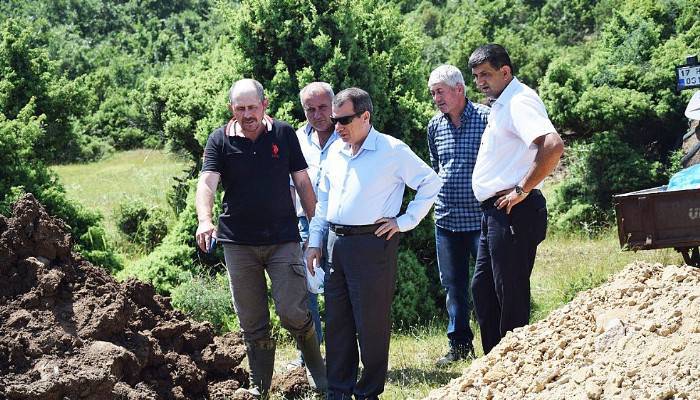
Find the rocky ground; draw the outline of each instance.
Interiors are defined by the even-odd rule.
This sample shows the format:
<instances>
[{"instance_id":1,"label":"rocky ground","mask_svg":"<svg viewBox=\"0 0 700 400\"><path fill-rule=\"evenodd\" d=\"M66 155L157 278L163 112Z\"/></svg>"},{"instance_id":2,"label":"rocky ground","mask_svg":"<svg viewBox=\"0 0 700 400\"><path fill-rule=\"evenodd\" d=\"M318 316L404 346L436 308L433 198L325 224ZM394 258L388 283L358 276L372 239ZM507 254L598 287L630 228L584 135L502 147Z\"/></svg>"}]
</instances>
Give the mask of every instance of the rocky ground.
<instances>
[{"instance_id":1,"label":"rocky ground","mask_svg":"<svg viewBox=\"0 0 700 400\"><path fill-rule=\"evenodd\" d=\"M509 333L490 354L475 361L461 377L453 380L449 385L431 392L429 399L700 399L700 269L684 266L667 266L636 263L628 266L602 286L579 294L572 302L553 312L545 319Z\"/></svg>"},{"instance_id":2,"label":"rocky ground","mask_svg":"<svg viewBox=\"0 0 700 400\"><path fill-rule=\"evenodd\" d=\"M71 399L222 399L250 398L241 388L247 386L248 374L240 365L245 356L245 346L238 332L216 337L210 324L191 321L170 306L168 299L156 294L152 286L134 280L118 283L103 269L93 266L71 251L71 240L62 221L49 217L32 195L26 195L14 206L12 218L0 217L0 399L30 399L34 400Z\"/></svg>"}]
</instances>

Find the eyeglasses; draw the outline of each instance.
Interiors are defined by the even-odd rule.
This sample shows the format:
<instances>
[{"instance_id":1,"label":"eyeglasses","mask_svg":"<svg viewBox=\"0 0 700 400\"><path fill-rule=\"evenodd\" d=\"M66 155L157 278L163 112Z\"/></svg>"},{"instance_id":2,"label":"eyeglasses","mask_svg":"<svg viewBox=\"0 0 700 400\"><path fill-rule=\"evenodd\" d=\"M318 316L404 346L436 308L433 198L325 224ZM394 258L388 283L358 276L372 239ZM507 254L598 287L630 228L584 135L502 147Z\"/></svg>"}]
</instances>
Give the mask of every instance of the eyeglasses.
<instances>
[{"instance_id":1,"label":"eyeglasses","mask_svg":"<svg viewBox=\"0 0 700 400\"><path fill-rule=\"evenodd\" d=\"M364 111L353 114L336 118L332 117L330 118L333 124L339 123L342 125L347 125L352 122L353 119L359 116L364 113Z\"/></svg>"}]
</instances>

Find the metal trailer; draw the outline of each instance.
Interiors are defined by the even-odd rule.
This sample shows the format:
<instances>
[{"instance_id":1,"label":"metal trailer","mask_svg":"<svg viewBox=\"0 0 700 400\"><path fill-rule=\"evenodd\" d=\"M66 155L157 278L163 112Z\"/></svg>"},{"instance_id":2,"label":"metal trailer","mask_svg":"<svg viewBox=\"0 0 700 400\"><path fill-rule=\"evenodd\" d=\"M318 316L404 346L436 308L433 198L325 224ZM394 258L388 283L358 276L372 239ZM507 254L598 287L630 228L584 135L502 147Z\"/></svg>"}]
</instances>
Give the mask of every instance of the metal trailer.
<instances>
[{"instance_id":1,"label":"metal trailer","mask_svg":"<svg viewBox=\"0 0 700 400\"><path fill-rule=\"evenodd\" d=\"M666 185L654 188L647 189L613 196L614 200L620 245L624 250L631 250L673 248L682 254L685 263L700 268L700 189L666 191Z\"/></svg>"}]
</instances>

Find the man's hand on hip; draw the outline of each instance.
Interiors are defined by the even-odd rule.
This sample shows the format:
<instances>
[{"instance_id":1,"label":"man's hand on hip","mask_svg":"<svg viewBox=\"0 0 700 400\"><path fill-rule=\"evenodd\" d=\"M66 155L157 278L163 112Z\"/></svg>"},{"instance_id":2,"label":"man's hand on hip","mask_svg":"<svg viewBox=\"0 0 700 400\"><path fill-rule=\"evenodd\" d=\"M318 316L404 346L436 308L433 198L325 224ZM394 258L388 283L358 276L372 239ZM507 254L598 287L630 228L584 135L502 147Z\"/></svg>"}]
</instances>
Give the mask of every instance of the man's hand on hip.
<instances>
[{"instance_id":1,"label":"man's hand on hip","mask_svg":"<svg viewBox=\"0 0 700 400\"><path fill-rule=\"evenodd\" d=\"M496 200L495 205L498 209L506 208L506 214L510 214L513 207L522 201L527 197L527 194L523 195L518 194L515 189L514 189L503 195Z\"/></svg>"},{"instance_id":2,"label":"man's hand on hip","mask_svg":"<svg viewBox=\"0 0 700 400\"><path fill-rule=\"evenodd\" d=\"M383 224L374 232L376 236L380 237L385 234L387 234L386 240L390 240L392 236L400 231L397 223L395 218L381 218L374 223L379 223Z\"/></svg>"},{"instance_id":3,"label":"man's hand on hip","mask_svg":"<svg viewBox=\"0 0 700 400\"><path fill-rule=\"evenodd\" d=\"M210 247L212 238L212 236L216 237L216 228L211 221L203 221L199 223L196 233L196 239L198 246L202 251L206 253Z\"/></svg>"},{"instance_id":4,"label":"man's hand on hip","mask_svg":"<svg viewBox=\"0 0 700 400\"><path fill-rule=\"evenodd\" d=\"M315 275L314 267L320 265L322 254L321 248L316 247L308 247L305 252L305 258L307 270L309 271L312 276L316 276Z\"/></svg>"}]
</instances>

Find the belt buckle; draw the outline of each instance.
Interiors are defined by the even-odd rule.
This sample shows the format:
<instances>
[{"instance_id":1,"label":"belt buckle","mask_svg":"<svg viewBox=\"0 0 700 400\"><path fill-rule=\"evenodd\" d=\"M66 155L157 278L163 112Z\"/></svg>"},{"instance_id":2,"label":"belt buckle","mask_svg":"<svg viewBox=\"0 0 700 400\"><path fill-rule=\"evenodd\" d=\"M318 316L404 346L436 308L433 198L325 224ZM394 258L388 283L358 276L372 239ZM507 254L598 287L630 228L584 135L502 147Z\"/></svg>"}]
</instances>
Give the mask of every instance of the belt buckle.
<instances>
[{"instance_id":1,"label":"belt buckle","mask_svg":"<svg viewBox=\"0 0 700 400\"><path fill-rule=\"evenodd\" d=\"M344 228L340 225L335 225L333 229L333 231L336 235L341 237L346 235Z\"/></svg>"}]
</instances>

